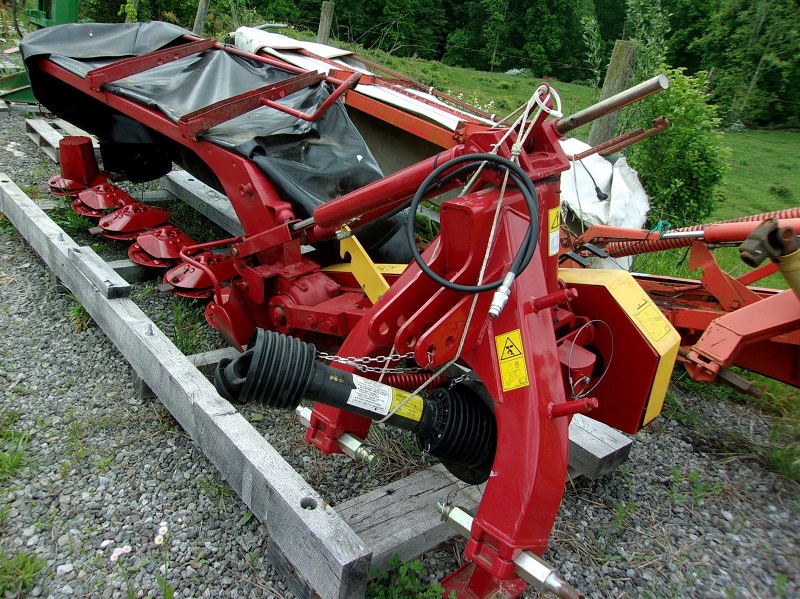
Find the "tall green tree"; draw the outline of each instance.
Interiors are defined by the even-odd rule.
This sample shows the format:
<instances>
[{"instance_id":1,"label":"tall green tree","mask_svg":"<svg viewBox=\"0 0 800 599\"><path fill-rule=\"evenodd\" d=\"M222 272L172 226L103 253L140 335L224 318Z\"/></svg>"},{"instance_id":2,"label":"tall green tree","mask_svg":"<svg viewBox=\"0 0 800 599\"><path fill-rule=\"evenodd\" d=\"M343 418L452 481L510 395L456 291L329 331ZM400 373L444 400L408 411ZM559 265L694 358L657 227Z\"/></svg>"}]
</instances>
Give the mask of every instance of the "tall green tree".
<instances>
[{"instance_id":1,"label":"tall green tree","mask_svg":"<svg viewBox=\"0 0 800 599\"><path fill-rule=\"evenodd\" d=\"M712 18L719 6L721 0L663 0L662 5L667 14L670 30L667 37L667 45L666 58L668 63L675 67L685 67L688 73L692 74L702 69L703 47L701 41L703 36L707 33Z\"/></svg>"},{"instance_id":2,"label":"tall green tree","mask_svg":"<svg viewBox=\"0 0 800 599\"><path fill-rule=\"evenodd\" d=\"M796 84L800 76L800 11L797 0L723 0L721 7L711 20L708 32L702 41L704 50L703 65L712 75L711 97L719 106L728 122L740 121L750 125L800 125L800 87Z\"/></svg>"},{"instance_id":3,"label":"tall green tree","mask_svg":"<svg viewBox=\"0 0 800 599\"><path fill-rule=\"evenodd\" d=\"M701 72L694 76L687 75L682 69L672 69L664 63L667 47L668 22L659 0L628 0L628 14L625 27L626 34L636 47L636 64L633 75L634 83L664 72L670 80L670 89L651 96L625 109L617 123L620 132L637 127L649 128L655 116L664 116L673 124L667 131L629 147L625 152L630 164L637 171L651 201L650 220L668 219L677 226L702 222L724 198L720 184L725 170L726 151L723 144L715 107L707 103L705 73Z\"/></svg>"}]
</instances>

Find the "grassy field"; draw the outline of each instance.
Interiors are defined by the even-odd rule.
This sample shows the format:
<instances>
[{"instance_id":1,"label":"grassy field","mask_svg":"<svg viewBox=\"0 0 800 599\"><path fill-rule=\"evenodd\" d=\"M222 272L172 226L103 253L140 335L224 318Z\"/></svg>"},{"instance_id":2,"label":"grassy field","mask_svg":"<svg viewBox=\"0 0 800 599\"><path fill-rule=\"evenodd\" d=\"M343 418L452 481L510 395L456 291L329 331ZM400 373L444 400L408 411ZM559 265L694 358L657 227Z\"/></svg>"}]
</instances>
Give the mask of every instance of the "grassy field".
<instances>
[{"instance_id":1,"label":"grassy field","mask_svg":"<svg viewBox=\"0 0 800 599\"><path fill-rule=\"evenodd\" d=\"M714 220L718 220L800 206L800 190L798 186L800 167L800 132L764 131L725 132L725 143L730 149L729 170L724 181L725 203L720 205L713 215Z\"/></svg>"}]
</instances>

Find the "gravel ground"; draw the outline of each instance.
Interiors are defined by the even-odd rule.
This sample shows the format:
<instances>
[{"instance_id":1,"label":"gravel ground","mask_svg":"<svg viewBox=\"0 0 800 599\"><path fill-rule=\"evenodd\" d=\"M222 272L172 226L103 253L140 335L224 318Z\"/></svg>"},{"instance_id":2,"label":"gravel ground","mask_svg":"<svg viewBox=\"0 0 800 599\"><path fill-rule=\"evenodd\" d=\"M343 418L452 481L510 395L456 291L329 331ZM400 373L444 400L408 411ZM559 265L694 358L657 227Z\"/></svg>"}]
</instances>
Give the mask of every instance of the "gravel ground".
<instances>
[{"instance_id":1,"label":"gravel ground","mask_svg":"<svg viewBox=\"0 0 800 599\"><path fill-rule=\"evenodd\" d=\"M74 302L63 288L56 287L42 262L7 222L0 223L0 384L3 413L20 412L14 429L30 436L27 466L1 489L0 506L8 509L7 523L0 525L0 552L32 551L47 563L30 595L38 597L93 597L138 596L163 596L155 576L167 566L166 577L178 597L293 597L264 558L266 532L159 403L136 396L128 365L95 326L76 333L72 320ZM800 488L766 469L750 453L769 440L771 425L764 417L739 406L703 400L674 390L680 407L635 437L630 460L614 473L596 481L579 480L569 484L546 558L558 567L563 577L591 597L800 597ZM334 504L389 480L390 471L369 474L343 457L323 458L302 444L302 428L289 416L248 408L246 415L301 474ZM25 136L23 116L0 113L0 168L31 196L43 196L38 187L55 169ZM428 577L440 578L456 567L463 540L455 540L422 557ZM170 334L173 310L170 298L141 285L135 294L151 317ZM220 344L210 329L197 342L204 348ZM163 522L169 530L161 547L153 542ZM132 548L112 562L114 548ZM397 468L419 466L411 459Z\"/></svg>"}]
</instances>

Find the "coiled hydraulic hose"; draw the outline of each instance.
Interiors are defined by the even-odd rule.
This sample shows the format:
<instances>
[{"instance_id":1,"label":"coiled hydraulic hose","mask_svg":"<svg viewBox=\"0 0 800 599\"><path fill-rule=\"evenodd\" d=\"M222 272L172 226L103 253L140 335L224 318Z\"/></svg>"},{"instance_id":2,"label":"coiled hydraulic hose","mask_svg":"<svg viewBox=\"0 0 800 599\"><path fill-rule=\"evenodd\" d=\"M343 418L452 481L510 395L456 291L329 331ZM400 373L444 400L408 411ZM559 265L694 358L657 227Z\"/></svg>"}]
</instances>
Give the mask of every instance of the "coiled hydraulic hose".
<instances>
[{"instance_id":1,"label":"coiled hydraulic hose","mask_svg":"<svg viewBox=\"0 0 800 599\"><path fill-rule=\"evenodd\" d=\"M517 276L527 267L535 252L539 231L538 212L538 197L534 184L522 168L504 157L494 154L483 153L460 156L452 159L436 168L421 184L410 204L406 230L410 251L416 263L425 274L445 288L465 293L478 293L499 288L509 275ZM445 279L433 271L425 262L416 246L414 235L414 226L416 218L416 212L421 201L432 189L442 182L438 180L444 172L468 162L470 167L477 168L484 163L489 163L499 170L507 171L510 178L516 185L522 194L530 213L530 223L525 237L505 277L492 282L478 285L462 285ZM450 179L450 174L442 179ZM466 168L462 167L459 172Z\"/></svg>"}]
</instances>

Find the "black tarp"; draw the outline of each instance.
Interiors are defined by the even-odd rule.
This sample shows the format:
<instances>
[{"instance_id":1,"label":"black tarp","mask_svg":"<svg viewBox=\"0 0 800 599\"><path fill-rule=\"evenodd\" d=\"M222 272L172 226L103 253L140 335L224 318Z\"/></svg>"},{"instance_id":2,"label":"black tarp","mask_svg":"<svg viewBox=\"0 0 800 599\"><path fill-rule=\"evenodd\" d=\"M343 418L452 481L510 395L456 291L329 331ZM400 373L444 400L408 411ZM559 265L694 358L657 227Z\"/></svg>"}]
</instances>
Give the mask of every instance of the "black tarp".
<instances>
[{"instance_id":1,"label":"black tarp","mask_svg":"<svg viewBox=\"0 0 800 599\"><path fill-rule=\"evenodd\" d=\"M26 36L20 46L36 97L51 111L100 138L106 169L109 162L122 167L131 180L143 180L163 175L174 160L208 183L219 188L218 182L193 153L148 127L36 69L36 57L44 56L82 78L88 71L118 59L152 52L179 43L188 31L171 24L154 22L127 24L68 24L39 30ZM316 206L383 177L382 173L361 135L351 122L342 103L337 101L318 121L308 122L264 106L214 127L199 137L248 157L264 172L301 219L311 216ZM104 89L156 108L176 123L181 116L227 98L291 77L293 73L226 52L211 50L183 58L107 85ZM405 262L410 258L400 235L385 245L399 231L404 216L398 216L359 234L370 250L385 246L375 258ZM281 100L287 106L311 113L330 95L327 83L301 90Z\"/></svg>"}]
</instances>

